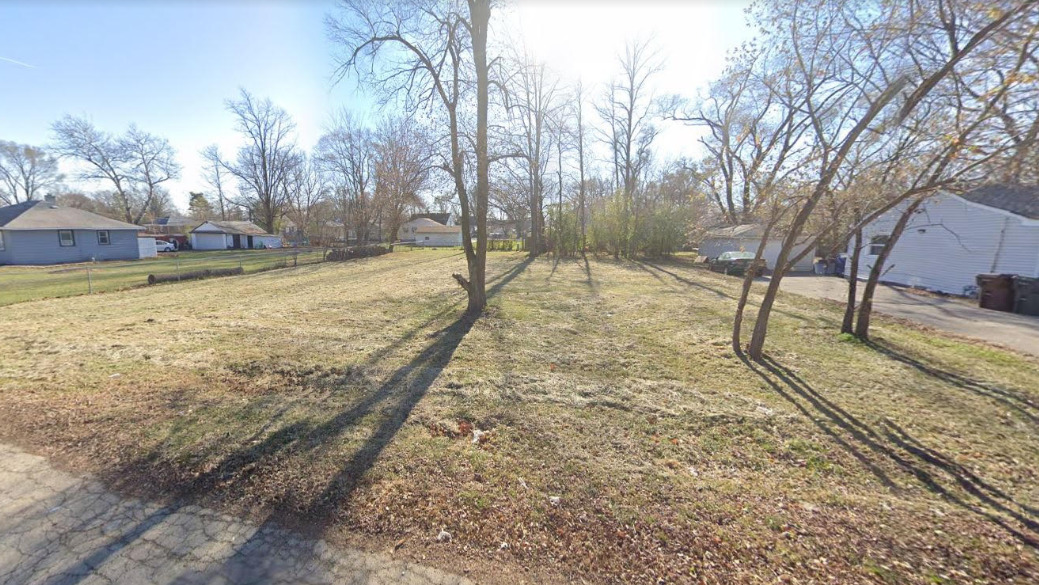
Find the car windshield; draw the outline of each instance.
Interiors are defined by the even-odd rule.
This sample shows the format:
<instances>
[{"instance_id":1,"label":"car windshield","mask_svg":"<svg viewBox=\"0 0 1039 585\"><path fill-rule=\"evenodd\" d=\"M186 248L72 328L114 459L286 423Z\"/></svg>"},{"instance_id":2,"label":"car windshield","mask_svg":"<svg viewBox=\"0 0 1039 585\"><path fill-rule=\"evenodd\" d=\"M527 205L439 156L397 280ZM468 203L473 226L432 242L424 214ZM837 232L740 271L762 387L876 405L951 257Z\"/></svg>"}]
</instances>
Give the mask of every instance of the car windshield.
<instances>
[{"instance_id":1,"label":"car windshield","mask_svg":"<svg viewBox=\"0 0 1039 585\"><path fill-rule=\"evenodd\" d=\"M742 259L751 260L754 258L755 254L748 252L726 252L719 255L719 260L733 260Z\"/></svg>"}]
</instances>

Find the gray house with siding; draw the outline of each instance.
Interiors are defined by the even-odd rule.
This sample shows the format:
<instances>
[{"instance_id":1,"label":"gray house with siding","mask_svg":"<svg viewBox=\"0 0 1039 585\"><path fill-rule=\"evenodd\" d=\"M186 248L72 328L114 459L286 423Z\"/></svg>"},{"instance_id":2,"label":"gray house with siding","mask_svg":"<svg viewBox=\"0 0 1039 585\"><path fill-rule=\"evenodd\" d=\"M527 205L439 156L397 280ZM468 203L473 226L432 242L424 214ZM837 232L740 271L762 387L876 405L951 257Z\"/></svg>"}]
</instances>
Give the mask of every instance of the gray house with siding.
<instances>
[{"instance_id":1,"label":"gray house with siding","mask_svg":"<svg viewBox=\"0 0 1039 585\"><path fill-rule=\"evenodd\" d=\"M142 227L108 218L80 209L57 206L51 196L42 201L30 201L0 208L0 264L39 265L90 261L138 259L140 255L137 235Z\"/></svg>"}]
</instances>

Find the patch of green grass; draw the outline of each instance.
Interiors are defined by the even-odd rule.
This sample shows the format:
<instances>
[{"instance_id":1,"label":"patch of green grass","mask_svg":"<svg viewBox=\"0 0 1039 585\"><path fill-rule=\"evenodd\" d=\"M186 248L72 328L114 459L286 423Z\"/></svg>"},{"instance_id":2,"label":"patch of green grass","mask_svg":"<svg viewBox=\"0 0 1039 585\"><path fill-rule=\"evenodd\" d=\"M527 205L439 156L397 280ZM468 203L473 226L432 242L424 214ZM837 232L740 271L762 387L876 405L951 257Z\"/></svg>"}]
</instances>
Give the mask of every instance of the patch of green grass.
<instances>
[{"instance_id":1,"label":"patch of green grass","mask_svg":"<svg viewBox=\"0 0 1039 585\"><path fill-rule=\"evenodd\" d=\"M192 251L164 254L154 258L148 258L135 261L116 261L45 266L0 266L0 306L32 300L108 292L147 285L148 274L160 275L182 273L207 269L222 269L242 267L245 273L319 262L323 259L323 251L306 249L295 251L291 249L264 250ZM171 283L165 286L173 286L178 283Z\"/></svg>"}]
</instances>

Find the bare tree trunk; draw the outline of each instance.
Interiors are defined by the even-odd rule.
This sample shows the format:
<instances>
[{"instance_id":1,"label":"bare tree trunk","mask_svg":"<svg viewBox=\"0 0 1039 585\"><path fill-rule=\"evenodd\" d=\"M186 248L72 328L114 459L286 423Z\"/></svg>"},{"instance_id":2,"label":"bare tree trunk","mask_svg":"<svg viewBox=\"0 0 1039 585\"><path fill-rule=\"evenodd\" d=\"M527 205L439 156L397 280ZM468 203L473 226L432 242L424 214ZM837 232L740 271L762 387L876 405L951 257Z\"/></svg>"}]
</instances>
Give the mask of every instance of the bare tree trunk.
<instances>
[{"instance_id":1,"label":"bare tree trunk","mask_svg":"<svg viewBox=\"0 0 1039 585\"><path fill-rule=\"evenodd\" d=\"M558 188L557 217L555 229L556 235L554 245L556 258L562 257L563 253L562 245L563 223L563 209L562 205L563 201L563 183L562 160L562 132L560 132L560 137L557 138L557 178Z\"/></svg>"},{"instance_id":2,"label":"bare tree trunk","mask_svg":"<svg viewBox=\"0 0 1039 585\"><path fill-rule=\"evenodd\" d=\"M856 303L858 274L862 245L862 229L860 228L854 232L854 244L851 259L850 259L848 291L844 316L842 323L841 332L849 334L853 333L853 326Z\"/></svg>"},{"instance_id":3,"label":"bare tree trunk","mask_svg":"<svg viewBox=\"0 0 1039 585\"><path fill-rule=\"evenodd\" d=\"M764 231L758 246L752 266L745 274L740 296L735 314L732 335L732 347L734 352L738 355L742 355L741 333L743 317L748 300L754 277L754 267L762 257L772 230L775 224L775 220L767 224Z\"/></svg>"},{"instance_id":4,"label":"bare tree trunk","mask_svg":"<svg viewBox=\"0 0 1039 585\"><path fill-rule=\"evenodd\" d=\"M583 103L583 93L579 85L576 97L577 99L577 126L578 138L577 142L579 171L579 186L578 197L580 229L580 236L578 246L581 254L583 254L586 247L585 182L584 153Z\"/></svg>"},{"instance_id":5,"label":"bare tree trunk","mask_svg":"<svg viewBox=\"0 0 1039 585\"><path fill-rule=\"evenodd\" d=\"M489 72L487 60L487 38L491 9L489 0L469 0L473 54L477 80L477 112L476 151L477 165L476 198L477 244L475 256L468 258L469 276L468 303L467 314L476 315L482 312L486 305L485 275L486 267L487 233L487 217L489 194L488 122L489 84ZM466 233L462 237L471 237Z\"/></svg>"},{"instance_id":6,"label":"bare tree trunk","mask_svg":"<svg viewBox=\"0 0 1039 585\"><path fill-rule=\"evenodd\" d=\"M875 261L863 291L863 297L859 307L858 317L855 327L855 335L861 339L868 340L873 297L883 271L884 264L890 255L891 251L904 231L910 219L923 202L925 198L920 198L910 204L899 218L892 230L886 243Z\"/></svg>"},{"instance_id":7,"label":"bare tree trunk","mask_svg":"<svg viewBox=\"0 0 1039 585\"><path fill-rule=\"evenodd\" d=\"M881 93L842 141L840 146L821 175L814 188L812 194L804 204L792 223L784 241L777 259L775 269L759 310L749 350L750 357L755 360L761 360L772 308L791 254L801 236L814 208L828 190L841 165L860 136L885 107L897 96L907 82L907 78L903 77L895 81Z\"/></svg>"}]
</instances>

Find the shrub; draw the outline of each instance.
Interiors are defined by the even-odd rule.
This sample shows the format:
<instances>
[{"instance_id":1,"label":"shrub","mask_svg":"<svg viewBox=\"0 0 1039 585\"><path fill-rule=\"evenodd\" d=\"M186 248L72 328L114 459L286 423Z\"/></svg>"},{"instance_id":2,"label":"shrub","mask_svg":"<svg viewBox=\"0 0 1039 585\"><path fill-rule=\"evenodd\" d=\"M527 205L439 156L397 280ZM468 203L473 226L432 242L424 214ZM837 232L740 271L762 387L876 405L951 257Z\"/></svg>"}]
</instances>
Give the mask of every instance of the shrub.
<instances>
[{"instance_id":1,"label":"shrub","mask_svg":"<svg viewBox=\"0 0 1039 585\"><path fill-rule=\"evenodd\" d=\"M518 251L523 249L523 244L522 240L504 239L489 239L487 243L487 251Z\"/></svg>"},{"instance_id":2,"label":"shrub","mask_svg":"<svg viewBox=\"0 0 1039 585\"><path fill-rule=\"evenodd\" d=\"M378 245L370 245L368 246L357 246L344 248L340 248L329 250L325 255L325 261L331 261L336 262L382 255L392 252L392 248Z\"/></svg>"}]
</instances>

